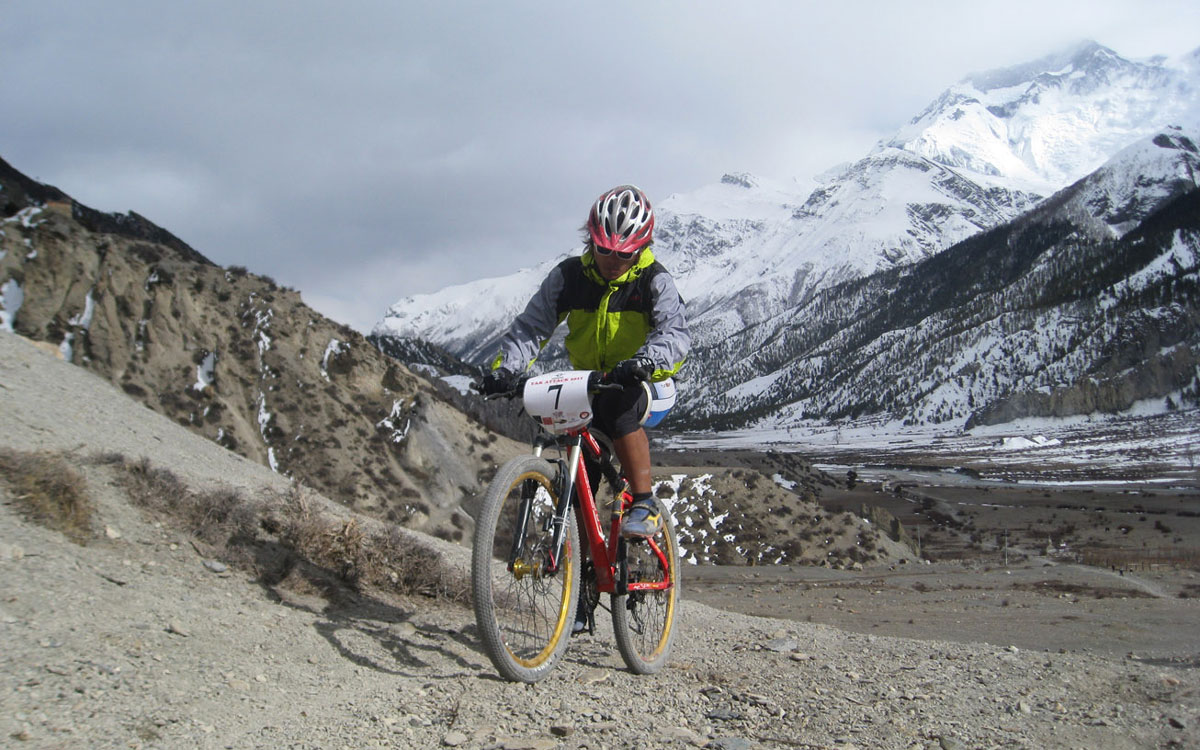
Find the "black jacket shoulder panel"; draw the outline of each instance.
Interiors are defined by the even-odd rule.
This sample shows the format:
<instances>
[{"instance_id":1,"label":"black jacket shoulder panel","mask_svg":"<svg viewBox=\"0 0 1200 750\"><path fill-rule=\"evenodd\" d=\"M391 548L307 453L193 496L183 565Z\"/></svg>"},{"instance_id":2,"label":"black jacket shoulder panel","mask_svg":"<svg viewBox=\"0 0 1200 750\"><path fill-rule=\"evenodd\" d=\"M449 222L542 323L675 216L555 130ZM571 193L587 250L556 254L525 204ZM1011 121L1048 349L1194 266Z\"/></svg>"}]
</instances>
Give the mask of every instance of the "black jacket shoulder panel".
<instances>
[{"instance_id":1,"label":"black jacket shoulder panel","mask_svg":"<svg viewBox=\"0 0 1200 750\"><path fill-rule=\"evenodd\" d=\"M587 274L580 255L565 260L557 266L563 277L564 282L556 303L556 314L560 317L573 310L595 311L608 290L607 285L599 284ZM640 312L648 314L654 309L654 277L667 271L656 259L634 279L620 286L611 296L608 303L608 312Z\"/></svg>"}]
</instances>

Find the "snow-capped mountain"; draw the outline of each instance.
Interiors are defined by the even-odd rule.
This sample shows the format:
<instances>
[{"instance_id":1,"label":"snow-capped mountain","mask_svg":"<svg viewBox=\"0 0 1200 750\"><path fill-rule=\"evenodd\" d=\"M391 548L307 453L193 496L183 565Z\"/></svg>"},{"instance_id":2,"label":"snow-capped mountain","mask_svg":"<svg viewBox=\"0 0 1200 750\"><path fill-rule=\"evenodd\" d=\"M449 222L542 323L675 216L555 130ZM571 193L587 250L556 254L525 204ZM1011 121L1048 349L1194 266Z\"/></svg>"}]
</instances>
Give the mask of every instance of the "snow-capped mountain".
<instances>
[{"instance_id":1,"label":"snow-capped mountain","mask_svg":"<svg viewBox=\"0 0 1200 750\"><path fill-rule=\"evenodd\" d=\"M715 352L731 341L770 340L775 334L807 325L799 311L838 285L905 267L933 257L959 242L1026 214L1046 196L1088 175L1124 149L1175 124L1200 124L1200 50L1177 60L1129 61L1097 43L1088 43L1059 54L1011 68L972 75L947 90L916 117L858 162L830 169L811 183L776 184L748 175L726 175L721 182L687 194L672 195L658 203L655 253L671 270L688 305L697 352ZM397 302L375 329L376 340L415 338L431 341L468 360L483 361L494 351L494 340L525 303L556 258L504 278L481 281ZM1137 205L1158 206L1156 179L1141 180L1140 158L1159 159L1163 150L1146 140L1123 162L1133 174L1109 167L1110 186L1094 198L1111 202L1080 212L1119 234L1144 217ZM728 388L772 376L773 371L727 359L694 355L690 367Z\"/></svg>"},{"instance_id":2,"label":"snow-capped mountain","mask_svg":"<svg viewBox=\"0 0 1200 750\"><path fill-rule=\"evenodd\" d=\"M1155 398L1178 405L1196 402L1200 369L1200 127L1187 132L1171 128L1129 146L1095 172L1058 193L1018 219L964 241L927 260L841 284L721 342L696 348L693 358L710 366L687 386L691 396L671 418L693 426L740 426L749 422L782 427L809 418L852 418L873 414L919 422L993 423L1029 415L1054 416L1126 409L1138 400ZM719 371L711 366L719 362L735 363Z\"/></svg>"},{"instance_id":3,"label":"snow-capped mountain","mask_svg":"<svg viewBox=\"0 0 1200 750\"><path fill-rule=\"evenodd\" d=\"M877 271L903 265L928 257L962 239L1015 216L1036 203L1038 195L983 185L937 163L896 148L883 148L828 178L782 220L758 219L715 220L694 210L686 197L673 196L662 203L664 218L656 229L656 253L672 272L689 307L689 319L699 321L697 343L721 340L759 322L782 307L792 306L823 288Z\"/></svg>"},{"instance_id":4,"label":"snow-capped mountain","mask_svg":"<svg viewBox=\"0 0 1200 750\"><path fill-rule=\"evenodd\" d=\"M1170 63L1160 57L1141 62L1125 60L1109 49L1088 41L1073 49L1013 68L972 75L950 88L884 145L901 149L944 165L982 175L993 175L1031 192L1049 194L1099 167L1121 148L1164 125L1200 122L1197 87L1200 50Z\"/></svg>"},{"instance_id":5,"label":"snow-capped mountain","mask_svg":"<svg viewBox=\"0 0 1200 750\"><path fill-rule=\"evenodd\" d=\"M408 297L393 305L382 322L375 327L371 337L381 338L417 339L434 343L468 362L480 362L490 353L494 353L494 343L532 296L547 272L566 255L549 259L531 268L526 268L506 277L487 279L449 287L439 292Z\"/></svg>"}]
</instances>

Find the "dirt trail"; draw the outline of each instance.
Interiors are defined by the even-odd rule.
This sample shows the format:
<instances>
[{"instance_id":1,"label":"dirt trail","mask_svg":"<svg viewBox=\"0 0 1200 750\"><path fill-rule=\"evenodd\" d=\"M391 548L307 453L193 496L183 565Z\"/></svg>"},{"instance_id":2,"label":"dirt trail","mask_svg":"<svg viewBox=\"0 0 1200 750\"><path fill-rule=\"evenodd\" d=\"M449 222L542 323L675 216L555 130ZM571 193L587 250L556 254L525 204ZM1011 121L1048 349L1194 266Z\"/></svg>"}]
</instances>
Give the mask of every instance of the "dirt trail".
<instances>
[{"instance_id":1,"label":"dirt trail","mask_svg":"<svg viewBox=\"0 0 1200 750\"><path fill-rule=\"evenodd\" d=\"M1200 670L1192 663L1119 657L1103 653L1036 651L1004 644L890 637L779 617L781 601L805 602L824 589L793 587L788 598L762 597L763 618L715 609L689 598L682 603L670 667L658 676L637 677L624 670L604 620L596 636L574 639L559 670L534 687L502 682L479 651L470 610L421 599L392 599L375 592L336 595L329 590L285 591L199 554L188 538L132 506L106 467L77 463L99 508L95 538L84 547L22 518L10 493L0 488L0 736L7 748L506 748L849 748L1088 747L1195 747L1200 725ZM199 438L135 403L104 382L0 332L0 446L16 449L51 448L76 456L119 449L171 468L192 485L235 485L252 496L276 490L287 481ZM465 554L443 546L448 563L465 566ZM685 597L691 576L699 571L683 570Z\"/></svg>"}]
</instances>

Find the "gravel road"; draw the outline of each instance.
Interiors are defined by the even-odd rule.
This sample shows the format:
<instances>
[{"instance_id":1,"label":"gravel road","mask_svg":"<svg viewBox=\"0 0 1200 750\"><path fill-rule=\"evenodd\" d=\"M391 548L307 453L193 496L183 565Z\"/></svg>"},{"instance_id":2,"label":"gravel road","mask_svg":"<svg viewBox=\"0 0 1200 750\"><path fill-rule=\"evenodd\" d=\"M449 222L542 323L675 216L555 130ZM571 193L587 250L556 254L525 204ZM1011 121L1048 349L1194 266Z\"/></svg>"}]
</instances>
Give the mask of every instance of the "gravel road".
<instances>
[{"instance_id":1,"label":"gravel road","mask_svg":"<svg viewBox=\"0 0 1200 750\"><path fill-rule=\"evenodd\" d=\"M111 468L78 461L99 510L96 539L84 547L19 517L11 495L0 489L0 739L6 747L185 748L685 748L1127 748L1200 746L1200 670L1194 662L1133 659L1113 654L1032 650L1010 644L888 637L812 623L745 615L684 600L672 664L658 676L637 677L624 670L606 622L594 637L576 638L559 669L535 687L500 681L477 646L471 613L465 609L422 599L396 600L367 594L326 600L320 592L283 593L199 553L180 533L134 509L113 482ZM279 491L285 480L193 435L126 398L106 383L35 349L11 334L0 333L0 445L20 450L51 449L82 457L93 451L118 450L170 468L191 484L236 486L249 493ZM466 558L456 551L448 559L461 566Z\"/></svg>"}]
</instances>

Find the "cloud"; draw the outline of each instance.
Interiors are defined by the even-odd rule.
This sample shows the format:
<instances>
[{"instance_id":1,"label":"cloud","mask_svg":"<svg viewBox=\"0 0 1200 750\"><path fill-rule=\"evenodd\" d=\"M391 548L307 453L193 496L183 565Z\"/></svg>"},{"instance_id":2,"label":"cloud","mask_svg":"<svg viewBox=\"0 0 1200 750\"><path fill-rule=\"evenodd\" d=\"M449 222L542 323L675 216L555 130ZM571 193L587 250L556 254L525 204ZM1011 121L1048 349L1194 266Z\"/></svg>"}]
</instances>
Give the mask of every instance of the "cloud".
<instances>
[{"instance_id":1,"label":"cloud","mask_svg":"<svg viewBox=\"0 0 1200 750\"><path fill-rule=\"evenodd\" d=\"M6 9L0 36L0 96L8 105L0 127L0 154L18 168L102 210L135 210L167 228L220 264L241 264L301 290L324 311L365 331L395 299L531 264L571 248L591 199L612 184L635 181L655 197L699 188L731 170L804 179L836 163L861 156L953 82L974 71L1023 62L1090 35L1128 57L1187 51L1200 16L1193 3L1017 2L981 7L941 1L922 4L666 1L583 4L542 2L162 3L77 4L45 0Z\"/></svg>"}]
</instances>

